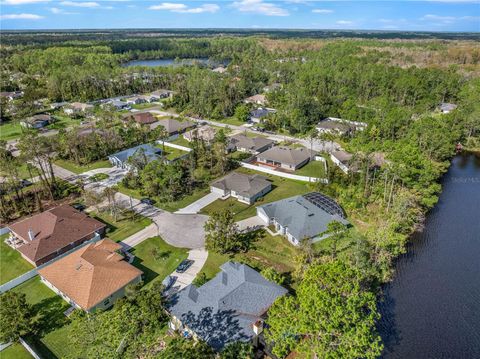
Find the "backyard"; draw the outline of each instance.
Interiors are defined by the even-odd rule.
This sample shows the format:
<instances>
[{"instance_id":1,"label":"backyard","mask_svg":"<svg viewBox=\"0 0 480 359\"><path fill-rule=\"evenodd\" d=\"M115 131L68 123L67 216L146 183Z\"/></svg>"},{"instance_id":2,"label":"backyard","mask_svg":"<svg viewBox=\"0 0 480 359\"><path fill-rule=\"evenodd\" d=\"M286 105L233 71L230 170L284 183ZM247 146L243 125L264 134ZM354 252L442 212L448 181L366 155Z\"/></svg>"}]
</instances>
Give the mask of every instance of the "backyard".
<instances>
[{"instance_id":1,"label":"backyard","mask_svg":"<svg viewBox=\"0 0 480 359\"><path fill-rule=\"evenodd\" d=\"M268 267L272 267L279 273L291 272L294 268L293 259L300 251L281 236L273 236L262 230L253 233L258 237L251 247L246 253L238 253L233 256L218 254L210 250L207 260L201 272L205 273L207 279L213 278L220 270L220 266L229 260L233 260L245 263L253 267L258 270Z\"/></svg>"},{"instance_id":2,"label":"backyard","mask_svg":"<svg viewBox=\"0 0 480 359\"><path fill-rule=\"evenodd\" d=\"M151 219L129 211L124 212L119 214L117 219L115 222L114 216L106 211L93 212L89 215L107 225L106 236L114 241L118 242L123 240L146 227L152 223Z\"/></svg>"},{"instance_id":3,"label":"backyard","mask_svg":"<svg viewBox=\"0 0 480 359\"><path fill-rule=\"evenodd\" d=\"M292 180L264 173L260 174L268 179L272 182L272 190L252 205L243 204L232 198L225 200L219 199L202 209L200 213L209 214L225 208L230 208L235 214L235 220L239 221L256 215L256 206L272 202L293 196L306 193L309 191L309 185L306 183ZM249 169L239 168L235 171L242 173L251 174L259 174L258 172Z\"/></svg>"},{"instance_id":4,"label":"backyard","mask_svg":"<svg viewBox=\"0 0 480 359\"><path fill-rule=\"evenodd\" d=\"M298 175L310 177L324 178L326 177L325 168L325 163L322 161L311 161L301 168L295 171L295 175Z\"/></svg>"},{"instance_id":5,"label":"backyard","mask_svg":"<svg viewBox=\"0 0 480 359\"><path fill-rule=\"evenodd\" d=\"M160 144L157 144L156 147L161 148L164 153L165 158L170 161L174 160L178 158L187 154L188 154L188 152L178 149L172 147L164 146Z\"/></svg>"},{"instance_id":6,"label":"backyard","mask_svg":"<svg viewBox=\"0 0 480 359\"><path fill-rule=\"evenodd\" d=\"M182 261L188 257L188 250L183 248L178 248L171 246L165 242L159 237L153 237L144 241L132 249L131 253L135 255L134 265L144 272L144 283L149 285L154 281L160 280L161 281L174 271L181 261Z\"/></svg>"},{"instance_id":7,"label":"backyard","mask_svg":"<svg viewBox=\"0 0 480 359\"><path fill-rule=\"evenodd\" d=\"M191 148L191 143L185 139L184 140L183 135L180 135L179 137L174 140L168 142L175 144L186 147Z\"/></svg>"},{"instance_id":8,"label":"backyard","mask_svg":"<svg viewBox=\"0 0 480 359\"><path fill-rule=\"evenodd\" d=\"M107 160L101 160L97 161L87 164L83 165L79 165L75 163L72 161L60 159L54 160L57 165L76 174L80 174L94 169L103 168L108 168L112 167L112 164Z\"/></svg>"},{"instance_id":9,"label":"backyard","mask_svg":"<svg viewBox=\"0 0 480 359\"><path fill-rule=\"evenodd\" d=\"M10 345L9 347L5 349L0 352L0 358L3 359L31 359L32 357L28 352L21 344L17 343Z\"/></svg>"},{"instance_id":10,"label":"backyard","mask_svg":"<svg viewBox=\"0 0 480 359\"><path fill-rule=\"evenodd\" d=\"M18 138L21 136L23 128L22 127L19 123L18 121L9 121L0 125L0 140L10 140Z\"/></svg>"},{"instance_id":11,"label":"backyard","mask_svg":"<svg viewBox=\"0 0 480 359\"><path fill-rule=\"evenodd\" d=\"M31 264L24 259L22 257L19 252L8 246L4 241L10 234L5 234L0 237L0 284L3 284L17 277L22 274L27 272L34 268Z\"/></svg>"}]
</instances>

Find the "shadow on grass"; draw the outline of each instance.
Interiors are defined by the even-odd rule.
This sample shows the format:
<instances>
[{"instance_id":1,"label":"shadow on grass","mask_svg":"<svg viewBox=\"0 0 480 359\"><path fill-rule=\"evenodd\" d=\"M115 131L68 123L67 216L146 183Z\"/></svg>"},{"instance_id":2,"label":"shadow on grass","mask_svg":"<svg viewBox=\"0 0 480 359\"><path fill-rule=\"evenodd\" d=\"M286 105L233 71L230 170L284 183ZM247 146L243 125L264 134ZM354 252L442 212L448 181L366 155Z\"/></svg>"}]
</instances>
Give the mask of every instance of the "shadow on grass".
<instances>
[{"instance_id":1,"label":"shadow on grass","mask_svg":"<svg viewBox=\"0 0 480 359\"><path fill-rule=\"evenodd\" d=\"M143 282L145 285L154 280L159 274L148 267L142 264L143 260L140 258L136 256L132 264L143 272ZM134 251L133 254L135 254Z\"/></svg>"},{"instance_id":2,"label":"shadow on grass","mask_svg":"<svg viewBox=\"0 0 480 359\"><path fill-rule=\"evenodd\" d=\"M43 359L55 359L59 358L37 337L36 337L32 335L25 338L24 338L28 345Z\"/></svg>"},{"instance_id":3,"label":"shadow on grass","mask_svg":"<svg viewBox=\"0 0 480 359\"><path fill-rule=\"evenodd\" d=\"M47 298L38 303L33 306L33 309L39 318L37 334L42 337L51 332L61 327L67 323L68 319L64 316L63 312L67 309L67 306L63 300L59 297L58 296Z\"/></svg>"},{"instance_id":4,"label":"shadow on grass","mask_svg":"<svg viewBox=\"0 0 480 359\"><path fill-rule=\"evenodd\" d=\"M107 234L113 232L119 228L115 226L101 218L97 216L94 216L93 218L99 221L107 226L106 231Z\"/></svg>"}]
</instances>

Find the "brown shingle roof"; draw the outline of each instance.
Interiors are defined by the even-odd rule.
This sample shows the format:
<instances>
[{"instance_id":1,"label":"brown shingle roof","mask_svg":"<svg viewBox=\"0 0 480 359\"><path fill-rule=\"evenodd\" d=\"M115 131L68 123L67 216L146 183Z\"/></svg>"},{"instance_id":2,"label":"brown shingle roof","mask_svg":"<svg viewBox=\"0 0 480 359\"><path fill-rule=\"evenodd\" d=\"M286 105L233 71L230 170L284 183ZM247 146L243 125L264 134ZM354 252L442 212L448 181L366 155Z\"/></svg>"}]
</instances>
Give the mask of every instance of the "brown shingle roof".
<instances>
[{"instance_id":1,"label":"brown shingle roof","mask_svg":"<svg viewBox=\"0 0 480 359\"><path fill-rule=\"evenodd\" d=\"M21 253L35 263L39 260L95 232L105 228L104 224L92 218L68 205L63 205L43 212L34 216L13 224L8 228L26 243L17 248ZM29 230L31 230L34 238L31 242L29 235Z\"/></svg>"},{"instance_id":2,"label":"brown shingle roof","mask_svg":"<svg viewBox=\"0 0 480 359\"><path fill-rule=\"evenodd\" d=\"M243 134L238 134L231 137L234 145L238 148L242 148L244 149L257 151L264 148L264 147L269 146L275 143L274 141L264 137L249 137Z\"/></svg>"},{"instance_id":3,"label":"brown shingle roof","mask_svg":"<svg viewBox=\"0 0 480 359\"><path fill-rule=\"evenodd\" d=\"M141 124L150 124L156 122L157 120L152 114L148 112L143 112L145 113L139 113L132 115L133 120L138 123Z\"/></svg>"},{"instance_id":4,"label":"brown shingle roof","mask_svg":"<svg viewBox=\"0 0 480 359\"><path fill-rule=\"evenodd\" d=\"M103 240L89 244L39 270L39 274L82 308L88 310L96 305L131 282L142 274L142 271L124 261L122 255L115 252L123 247L107 238Z\"/></svg>"},{"instance_id":5,"label":"brown shingle roof","mask_svg":"<svg viewBox=\"0 0 480 359\"><path fill-rule=\"evenodd\" d=\"M188 121L180 121L173 119L164 119L162 120L156 121L156 123L154 123L150 126L152 130L153 129L159 126L163 126L165 129L167 133L172 134L183 131L186 129L194 127L195 123Z\"/></svg>"}]
</instances>

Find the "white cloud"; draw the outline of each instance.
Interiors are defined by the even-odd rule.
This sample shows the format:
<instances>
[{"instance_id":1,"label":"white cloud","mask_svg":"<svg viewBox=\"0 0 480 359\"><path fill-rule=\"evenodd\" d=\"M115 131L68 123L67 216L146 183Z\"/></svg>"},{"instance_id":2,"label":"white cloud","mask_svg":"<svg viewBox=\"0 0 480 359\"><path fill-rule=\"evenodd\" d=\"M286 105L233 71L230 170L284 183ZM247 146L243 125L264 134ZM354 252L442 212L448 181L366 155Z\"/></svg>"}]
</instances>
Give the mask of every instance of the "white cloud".
<instances>
[{"instance_id":1,"label":"white cloud","mask_svg":"<svg viewBox=\"0 0 480 359\"><path fill-rule=\"evenodd\" d=\"M220 8L217 4L203 4L199 6L194 8L190 8L186 5L181 3L162 3L159 5L154 5L149 7L149 9L154 10L161 10L174 12L181 13L204 13L206 12L213 13L217 12Z\"/></svg>"},{"instance_id":2,"label":"white cloud","mask_svg":"<svg viewBox=\"0 0 480 359\"><path fill-rule=\"evenodd\" d=\"M235 1L232 6L237 9L241 12L255 13L270 16L288 16L289 12L287 10L272 3L263 2L263 0L242 0L240 1Z\"/></svg>"},{"instance_id":3,"label":"white cloud","mask_svg":"<svg viewBox=\"0 0 480 359\"><path fill-rule=\"evenodd\" d=\"M63 9L55 7L53 7L49 9L53 14L57 14L70 15L78 14L79 13L73 12L68 12Z\"/></svg>"},{"instance_id":4,"label":"white cloud","mask_svg":"<svg viewBox=\"0 0 480 359\"><path fill-rule=\"evenodd\" d=\"M451 24L455 22L468 21L479 21L480 17L478 16L463 16L459 17L451 16L447 16L431 14L428 14L419 19L421 20L426 21L431 21L436 22L437 27L441 24Z\"/></svg>"},{"instance_id":5,"label":"white cloud","mask_svg":"<svg viewBox=\"0 0 480 359\"><path fill-rule=\"evenodd\" d=\"M333 10L327 9L313 9L312 12L314 13L325 14L329 14L334 12Z\"/></svg>"},{"instance_id":6,"label":"white cloud","mask_svg":"<svg viewBox=\"0 0 480 359\"><path fill-rule=\"evenodd\" d=\"M5 0L1 3L7 5L19 5L37 3L48 2L52 0Z\"/></svg>"},{"instance_id":7,"label":"white cloud","mask_svg":"<svg viewBox=\"0 0 480 359\"><path fill-rule=\"evenodd\" d=\"M353 21L344 20L340 20L335 22L337 23L335 24L342 25L353 25Z\"/></svg>"},{"instance_id":8,"label":"white cloud","mask_svg":"<svg viewBox=\"0 0 480 359\"><path fill-rule=\"evenodd\" d=\"M17 19L36 20L41 19L44 17L42 16L34 14L22 13L20 14L8 14L2 15L1 14L0 19L10 20Z\"/></svg>"},{"instance_id":9,"label":"white cloud","mask_svg":"<svg viewBox=\"0 0 480 359\"><path fill-rule=\"evenodd\" d=\"M85 2L67 1L63 1L59 3L61 4L59 5L76 7L89 8L93 8L98 7L101 5L97 2Z\"/></svg>"}]
</instances>

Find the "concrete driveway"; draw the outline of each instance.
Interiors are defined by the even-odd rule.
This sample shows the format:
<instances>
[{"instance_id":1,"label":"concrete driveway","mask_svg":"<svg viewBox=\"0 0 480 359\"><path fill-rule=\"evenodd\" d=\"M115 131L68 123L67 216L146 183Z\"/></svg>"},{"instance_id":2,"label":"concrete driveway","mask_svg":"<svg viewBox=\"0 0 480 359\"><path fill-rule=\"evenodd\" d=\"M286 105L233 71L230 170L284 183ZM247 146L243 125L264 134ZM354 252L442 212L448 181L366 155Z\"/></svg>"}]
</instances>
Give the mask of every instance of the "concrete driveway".
<instances>
[{"instance_id":1,"label":"concrete driveway","mask_svg":"<svg viewBox=\"0 0 480 359\"><path fill-rule=\"evenodd\" d=\"M174 213L179 214L195 214L199 212L203 208L207 206L212 203L218 199L219 199L223 196L220 194L211 192L198 200Z\"/></svg>"},{"instance_id":2,"label":"concrete driveway","mask_svg":"<svg viewBox=\"0 0 480 359\"><path fill-rule=\"evenodd\" d=\"M175 284L169 292L174 292L182 289L191 284L197 275L203 267L208 257L208 253L203 247L198 249L194 249L189 252L187 260L193 260L193 264L183 273L172 272L171 276L176 277Z\"/></svg>"},{"instance_id":3,"label":"concrete driveway","mask_svg":"<svg viewBox=\"0 0 480 359\"><path fill-rule=\"evenodd\" d=\"M265 226L265 222L263 222L258 216L254 216L237 222L240 231L251 231Z\"/></svg>"}]
</instances>

